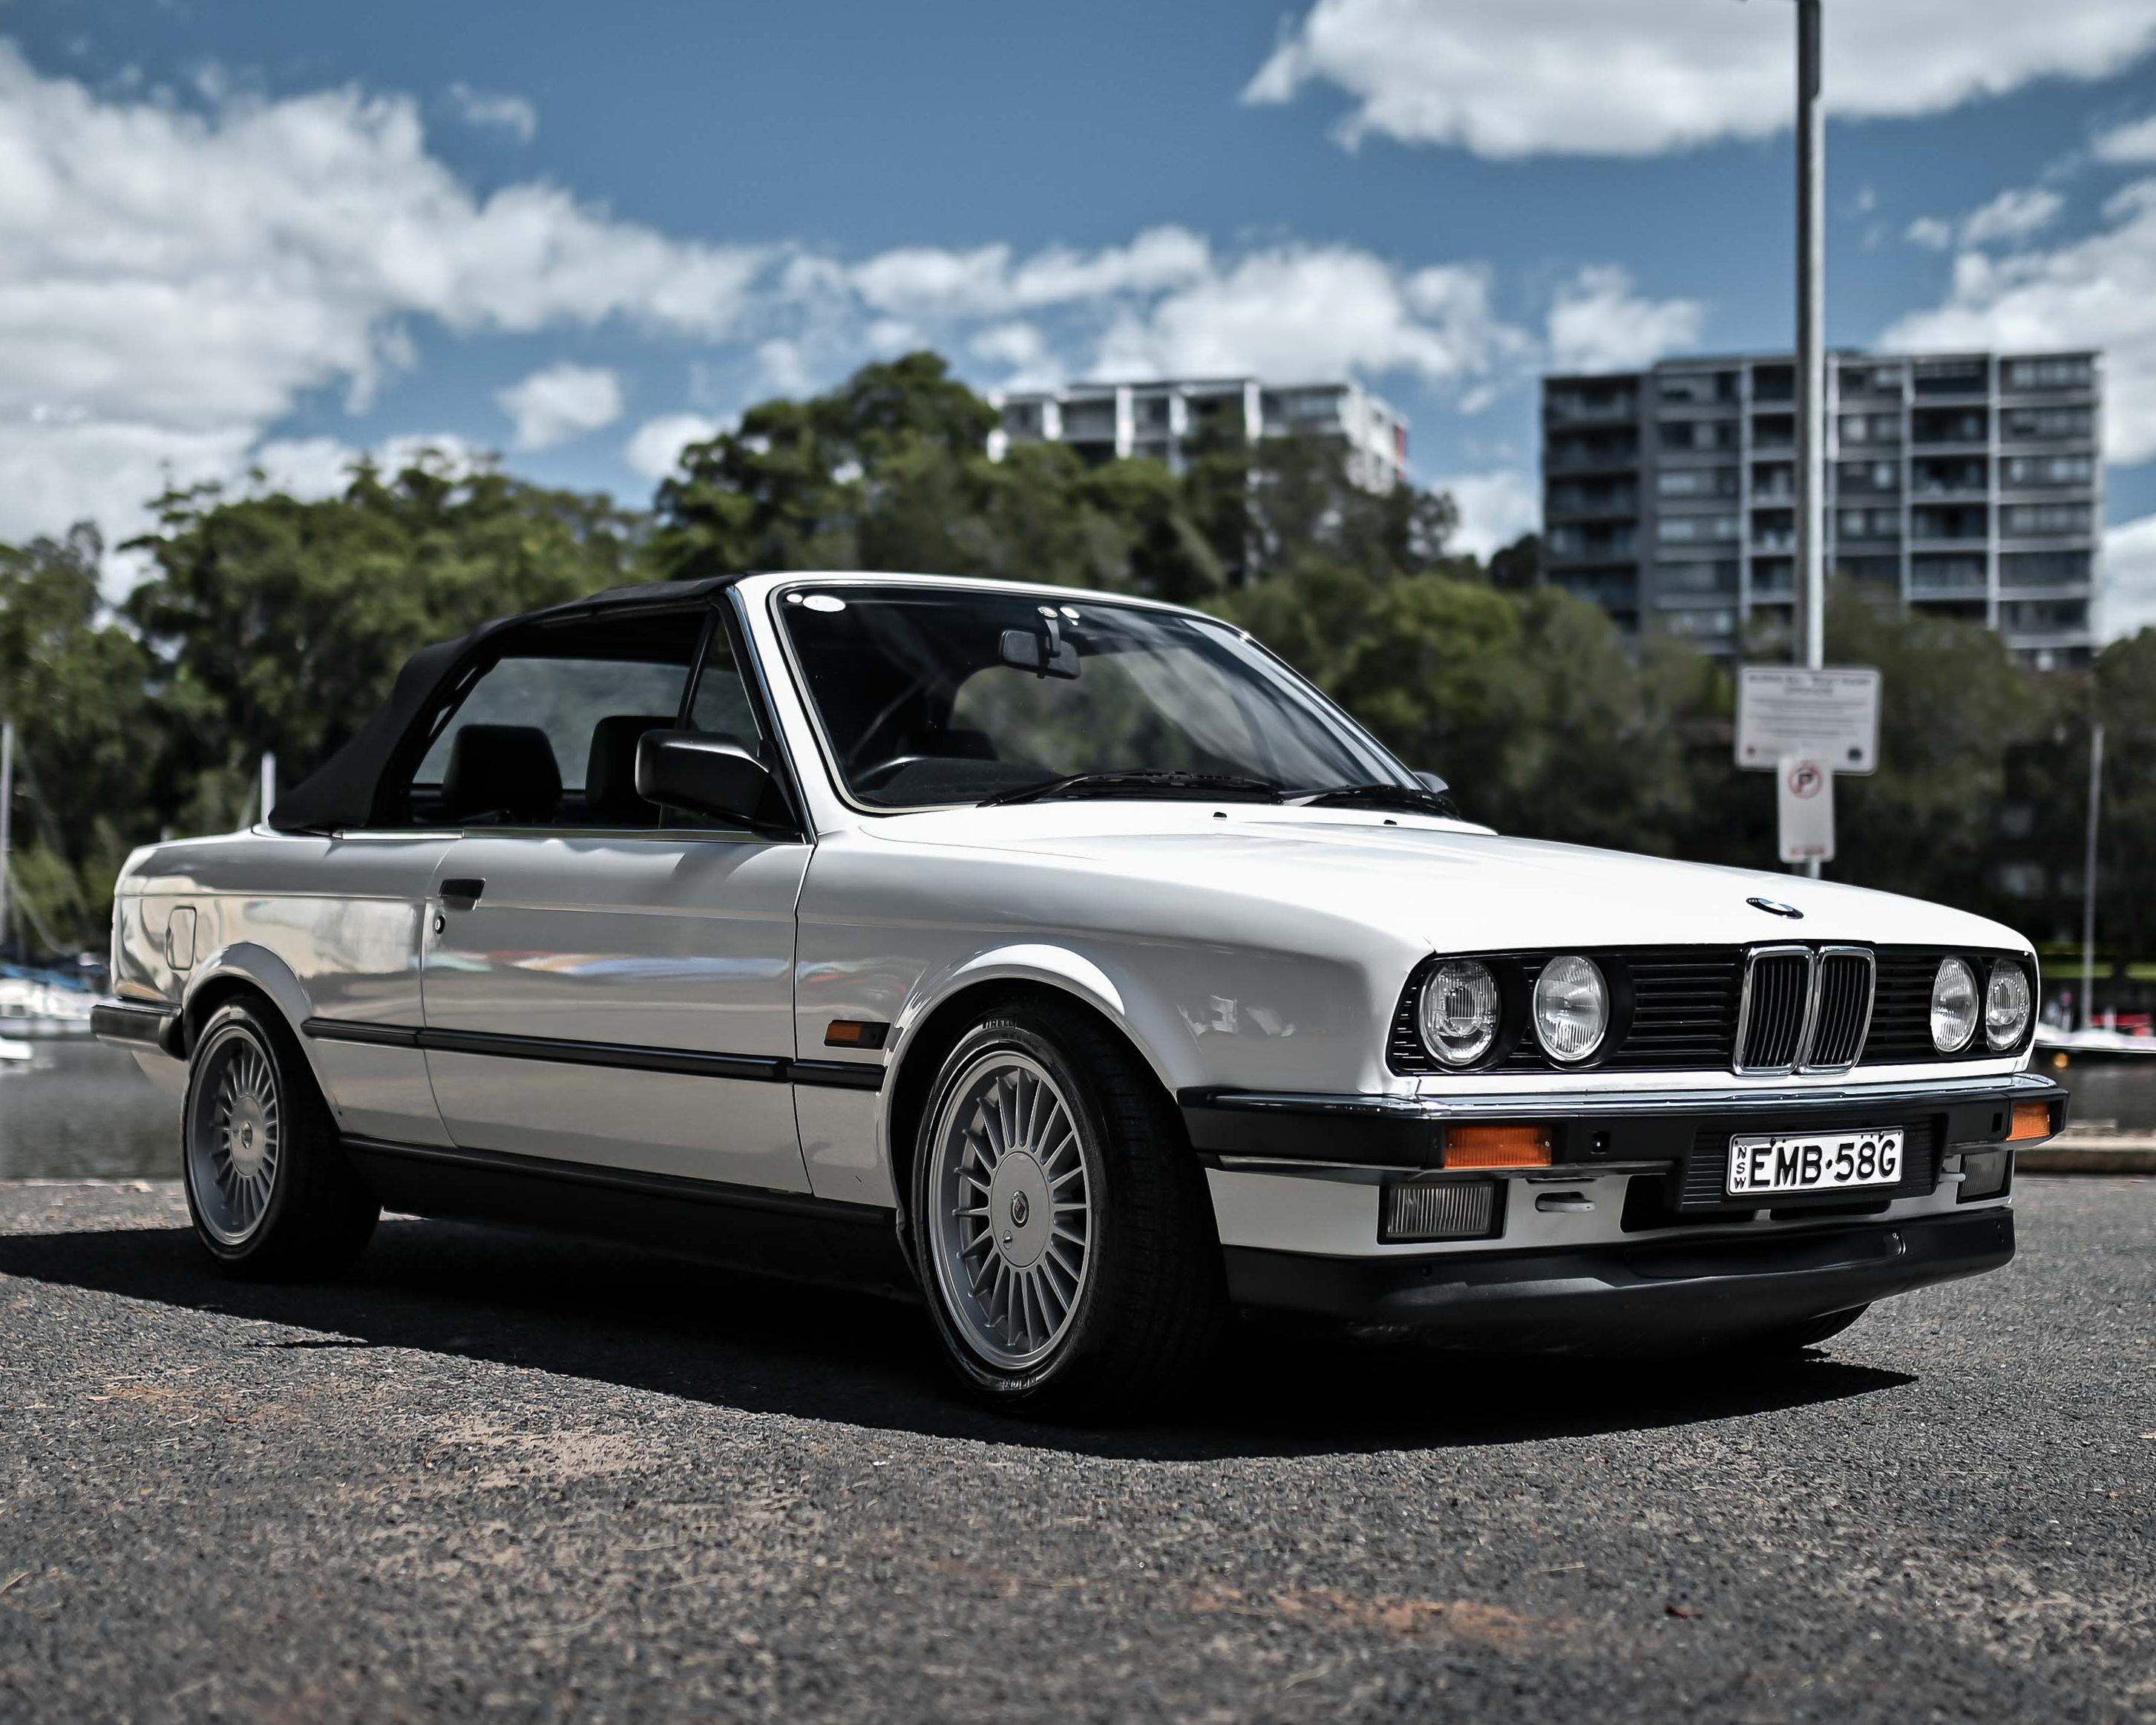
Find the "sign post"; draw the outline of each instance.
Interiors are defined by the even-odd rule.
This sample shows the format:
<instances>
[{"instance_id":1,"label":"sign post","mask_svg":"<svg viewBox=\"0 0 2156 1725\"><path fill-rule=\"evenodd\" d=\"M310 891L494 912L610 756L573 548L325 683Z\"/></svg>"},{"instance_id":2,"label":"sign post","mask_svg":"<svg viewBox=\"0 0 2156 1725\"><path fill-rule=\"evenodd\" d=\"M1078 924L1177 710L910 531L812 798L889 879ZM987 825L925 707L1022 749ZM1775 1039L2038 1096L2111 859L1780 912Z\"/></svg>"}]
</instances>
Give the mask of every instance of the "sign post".
<instances>
[{"instance_id":1,"label":"sign post","mask_svg":"<svg viewBox=\"0 0 2156 1725\"><path fill-rule=\"evenodd\" d=\"M1804 864L1812 871L1834 855L1833 778L1840 773L1868 774L1877 769L1881 673L1871 667L1812 669L1748 665L1740 670L1734 760L1740 768L1777 772L1779 854L1783 862Z\"/></svg>"}]
</instances>

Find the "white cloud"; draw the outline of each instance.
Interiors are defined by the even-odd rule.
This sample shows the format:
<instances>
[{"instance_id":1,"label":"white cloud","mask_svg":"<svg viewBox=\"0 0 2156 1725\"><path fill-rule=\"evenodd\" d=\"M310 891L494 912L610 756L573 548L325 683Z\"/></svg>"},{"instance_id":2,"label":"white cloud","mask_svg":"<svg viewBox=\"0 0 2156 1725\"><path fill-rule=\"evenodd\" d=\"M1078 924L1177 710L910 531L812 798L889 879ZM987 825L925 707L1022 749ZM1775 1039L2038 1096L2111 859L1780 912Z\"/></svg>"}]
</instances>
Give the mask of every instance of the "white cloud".
<instances>
[{"instance_id":1,"label":"white cloud","mask_svg":"<svg viewBox=\"0 0 2156 1725\"><path fill-rule=\"evenodd\" d=\"M466 124L475 128L501 131L521 143L529 143L536 137L538 124L537 110L532 102L519 95L481 91L459 81L450 85L447 95L454 113Z\"/></svg>"},{"instance_id":2,"label":"white cloud","mask_svg":"<svg viewBox=\"0 0 2156 1725\"><path fill-rule=\"evenodd\" d=\"M515 446L527 450L551 447L609 425L621 417L625 403L620 377L611 370L562 362L534 372L518 383L497 392L495 399L513 423Z\"/></svg>"},{"instance_id":3,"label":"white cloud","mask_svg":"<svg viewBox=\"0 0 2156 1725\"><path fill-rule=\"evenodd\" d=\"M1628 273L1616 265L1588 267L1558 290L1548 317L1550 362L1559 372L1589 372L1639 369L1673 351L1696 344L1704 323L1705 308L1700 301L1680 298L1656 300L1638 295Z\"/></svg>"},{"instance_id":4,"label":"white cloud","mask_svg":"<svg viewBox=\"0 0 2156 1725\"><path fill-rule=\"evenodd\" d=\"M454 476L488 469L495 464L492 454L453 433L401 434L365 451L326 435L264 441L250 454L248 489L280 493L306 501L341 495L349 485L353 465L366 459L387 475L415 465Z\"/></svg>"},{"instance_id":5,"label":"white cloud","mask_svg":"<svg viewBox=\"0 0 2156 1725\"><path fill-rule=\"evenodd\" d=\"M343 89L273 102L228 96L195 113L170 101L100 96L73 80L44 77L0 42L0 539L49 531L79 516L96 516L115 538L143 526L142 502L166 482L240 477L256 442L308 392L334 386L363 401L384 373L410 362L409 319L434 319L455 331L533 331L615 319L711 339L738 328L770 251L685 243L606 216L551 185L516 183L480 199L429 153L413 103Z\"/></svg>"},{"instance_id":6,"label":"white cloud","mask_svg":"<svg viewBox=\"0 0 2156 1725\"><path fill-rule=\"evenodd\" d=\"M2019 244L2052 224L2066 207L2062 195L2047 187L2008 188L1956 223L1935 217L1918 217L1909 224L1904 236L1912 243L1932 250L1947 251L1958 244L1968 248Z\"/></svg>"},{"instance_id":7,"label":"white cloud","mask_svg":"<svg viewBox=\"0 0 2156 1725\"><path fill-rule=\"evenodd\" d=\"M900 248L877 255L844 272L848 285L873 310L897 316L987 317L1126 294L1156 293L1199 280L1210 270L1210 250L1204 239L1181 228L1163 227L1140 234L1127 247L1108 247L1089 254L1060 247L1047 248L1023 260L1014 260L1010 248L998 244L962 253L927 247Z\"/></svg>"},{"instance_id":8,"label":"white cloud","mask_svg":"<svg viewBox=\"0 0 2156 1725\"><path fill-rule=\"evenodd\" d=\"M1964 245L1976 246L2004 242L2012 244L2028 239L2051 224L2064 208L2064 198L2056 192L2042 187L2007 189L1970 214L1962 223L1961 239Z\"/></svg>"},{"instance_id":9,"label":"white cloud","mask_svg":"<svg viewBox=\"0 0 2156 1725\"><path fill-rule=\"evenodd\" d=\"M654 417L640 426L624 448L624 458L635 471L654 484L674 472L683 450L690 444L707 441L726 429L726 422L689 412Z\"/></svg>"},{"instance_id":10,"label":"white cloud","mask_svg":"<svg viewBox=\"0 0 2156 1725\"><path fill-rule=\"evenodd\" d=\"M1791 8L1707 0L1317 0L1248 84L1246 101L1286 102L1313 81L1333 84L1353 101L1341 134L1350 145L1373 131L1405 141L1462 145L1486 157L1513 157L1547 152L1625 155L1655 154L1722 138L1764 137L1789 126L1793 105ZM1832 111L1851 117L1933 114L2048 76L2092 79L2118 71L2156 44L2156 11L2143 0L1895 0L1827 8L1825 90Z\"/></svg>"},{"instance_id":11,"label":"white cloud","mask_svg":"<svg viewBox=\"0 0 2156 1725\"><path fill-rule=\"evenodd\" d=\"M1283 246L1255 252L1120 316L1103 336L1093 370L1101 377L1252 374L1277 382L1363 372L1409 372L1436 388L1457 387L1486 375L1508 359L1523 356L1531 344L1524 332L1502 321L1492 310L1488 274L1477 265L1440 265L1409 272L1365 252L1342 247Z\"/></svg>"},{"instance_id":12,"label":"white cloud","mask_svg":"<svg viewBox=\"0 0 2156 1725\"><path fill-rule=\"evenodd\" d=\"M2108 162L2139 164L2156 162L2156 116L2151 116L2137 121L2123 124L2100 134L2094 141L2093 151L2097 159Z\"/></svg>"},{"instance_id":13,"label":"white cloud","mask_svg":"<svg viewBox=\"0 0 2156 1725\"><path fill-rule=\"evenodd\" d=\"M2109 201L2098 230L2053 246L1994 254L1967 249L1955 258L1951 289L1941 305L1902 317L1885 332L1883 344L1898 349L1993 347L2010 351L2098 347L2105 352L2106 456L2115 463L2133 464L2156 456L2156 177L2128 184Z\"/></svg>"},{"instance_id":14,"label":"white cloud","mask_svg":"<svg viewBox=\"0 0 2156 1725\"><path fill-rule=\"evenodd\" d=\"M2106 640L2122 639L2156 625L2156 514L2109 528L2105 536L2103 593L2100 620Z\"/></svg>"},{"instance_id":15,"label":"white cloud","mask_svg":"<svg viewBox=\"0 0 2156 1725\"><path fill-rule=\"evenodd\" d=\"M1453 548L1484 557L1540 526L1541 495L1532 476L1514 470L1501 470L1484 473L1460 475L1439 481L1436 488L1451 495L1459 511L1459 526L1452 542Z\"/></svg>"}]
</instances>

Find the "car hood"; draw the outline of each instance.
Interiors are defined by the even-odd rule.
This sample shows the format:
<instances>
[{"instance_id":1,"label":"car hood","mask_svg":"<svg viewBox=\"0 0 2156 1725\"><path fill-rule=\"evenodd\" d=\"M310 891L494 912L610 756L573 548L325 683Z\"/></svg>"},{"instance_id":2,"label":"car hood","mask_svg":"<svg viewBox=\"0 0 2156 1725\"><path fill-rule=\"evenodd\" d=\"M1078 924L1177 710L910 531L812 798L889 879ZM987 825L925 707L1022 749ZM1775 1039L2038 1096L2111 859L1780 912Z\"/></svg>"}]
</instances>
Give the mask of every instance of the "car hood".
<instances>
[{"instance_id":1,"label":"car hood","mask_svg":"<svg viewBox=\"0 0 2156 1725\"><path fill-rule=\"evenodd\" d=\"M903 845L1004 852L1037 866L1067 865L1115 876L1124 886L1155 885L1164 913L1194 893L1239 899L1250 915L1268 905L1363 923L1450 952L1520 947L1756 943L1779 939L1949 945L2026 950L2026 942L2003 925L1922 901L1785 874L1727 868L1507 836L1462 823L1361 810L1312 810L1264 805L1094 801L937 811L869 822L875 837ZM1753 906L1754 897L1801 911L1794 919Z\"/></svg>"}]
</instances>

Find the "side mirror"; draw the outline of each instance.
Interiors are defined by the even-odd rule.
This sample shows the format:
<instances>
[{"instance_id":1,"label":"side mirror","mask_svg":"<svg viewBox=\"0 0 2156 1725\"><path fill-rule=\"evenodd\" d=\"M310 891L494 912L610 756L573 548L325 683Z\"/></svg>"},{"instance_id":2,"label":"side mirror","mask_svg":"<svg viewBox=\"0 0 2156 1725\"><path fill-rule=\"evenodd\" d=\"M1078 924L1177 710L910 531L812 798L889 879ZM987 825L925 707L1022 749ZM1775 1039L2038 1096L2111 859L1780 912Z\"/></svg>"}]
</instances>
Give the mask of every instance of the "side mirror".
<instances>
[{"instance_id":1,"label":"side mirror","mask_svg":"<svg viewBox=\"0 0 2156 1725\"><path fill-rule=\"evenodd\" d=\"M637 745L634 773L636 793L645 800L753 828L766 828L778 824L784 813L774 778L767 768L734 739L709 733L655 729L643 734Z\"/></svg>"},{"instance_id":2,"label":"side mirror","mask_svg":"<svg viewBox=\"0 0 2156 1725\"><path fill-rule=\"evenodd\" d=\"M1414 775L1424 788L1435 794L1448 793L1450 788L1447 781L1440 775L1433 772L1417 770Z\"/></svg>"}]
</instances>

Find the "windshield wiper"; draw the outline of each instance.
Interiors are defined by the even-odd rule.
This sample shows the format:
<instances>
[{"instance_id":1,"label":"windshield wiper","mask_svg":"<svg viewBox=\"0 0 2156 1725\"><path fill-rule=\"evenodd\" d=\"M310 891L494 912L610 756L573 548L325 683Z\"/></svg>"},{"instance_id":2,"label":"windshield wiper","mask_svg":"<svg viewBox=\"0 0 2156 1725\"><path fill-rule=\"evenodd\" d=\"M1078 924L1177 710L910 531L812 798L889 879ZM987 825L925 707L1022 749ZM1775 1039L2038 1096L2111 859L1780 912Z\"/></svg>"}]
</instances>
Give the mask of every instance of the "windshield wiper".
<instances>
[{"instance_id":1,"label":"windshield wiper","mask_svg":"<svg viewBox=\"0 0 2156 1725\"><path fill-rule=\"evenodd\" d=\"M977 806L987 807L1065 798L1163 797L1194 800L1228 798L1276 803L1282 800L1281 787L1268 781L1233 775L1194 773L1179 771L1124 771L1077 773L987 798Z\"/></svg>"},{"instance_id":2,"label":"windshield wiper","mask_svg":"<svg viewBox=\"0 0 2156 1725\"><path fill-rule=\"evenodd\" d=\"M1392 809L1434 814L1454 819L1464 819L1459 806L1449 793L1390 783L1373 783L1340 786L1287 798L1292 805L1309 808L1352 807Z\"/></svg>"}]
</instances>

